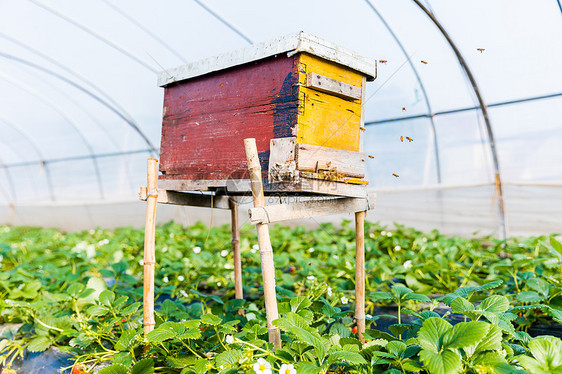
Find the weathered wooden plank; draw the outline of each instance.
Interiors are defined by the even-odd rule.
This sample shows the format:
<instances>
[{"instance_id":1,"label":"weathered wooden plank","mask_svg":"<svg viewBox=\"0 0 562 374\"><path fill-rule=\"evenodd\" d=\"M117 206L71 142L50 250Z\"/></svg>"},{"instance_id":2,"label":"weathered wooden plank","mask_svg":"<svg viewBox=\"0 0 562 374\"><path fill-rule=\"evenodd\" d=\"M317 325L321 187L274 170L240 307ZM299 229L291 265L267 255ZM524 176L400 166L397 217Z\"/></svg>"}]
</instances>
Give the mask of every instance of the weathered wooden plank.
<instances>
[{"instance_id":1,"label":"weathered wooden plank","mask_svg":"<svg viewBox=\"0 0 562 374\"><path fill-rule=\"evenodd\" d=\"M248 179L247 163L244 154L243 139L250 136L256 138L262 169L267 173L268 167L269 139L292 136L297 121L298 103L298 77L296 61L298 57L290 58L282 56L277 58L273 57L261 61L257 64L249 64L233 69L217 72L166 87L165 92L160 162L160 169L164 174L159 179L173 179L175 175L181 175L182 179L202 180L207 179Z\"/></svg>"},{"instance_id":2,"label":"weathered wooden plank","mask_svg":"<svg viewBox=\"0 0 562 374\"><path fill-rule=\"evenodd\" d=\"M313 178L301 177L298 182L292 183L276 183L272 184L267 182L267 178L263 179L265 195L294 194L298 192L307 193L314 193L322 195L332 195L354 197L362 197L366 196L366 184L351 184ZM162 189L178 191L214 191L217 187L226 188L227 192L240 193L250 192L250 179L216 180L207 180L165 179L158 182Z\"/></svg>"},{"instance_id":3,"label":"weathered wooden plank","mask_svg":"<svg viewBox=\"0 0 562 374\"><path fill-rule=\"evenodd\" d=\"M159 184L162 189L178 191L213 191L220 188L232 192L250 192L250 179L217 179L201 180L179 179L183 177L181 175L176 179L163 179L159 180Z\"/></svg>"},{"instance_id":4,"label":"weathered wooden plank","mask_svg":"<svg viewBox=\"0 0 562 374\"><path fill-rule=\"evenodd\" d=\"M229 200L227 196L216 196L207 194L179 192L162 189L158 189L158 195L157 202L164 204L180 205L211 208L222 209L230 209ZM145 186L141 186L139 194L140 200L147 200L147 189Z\"/></svg>"},{"instance_id":5,"label":"weathered wooden plank","mask_svg":"<svg viewBox=\"0 0 562 374\"><path fill-rule=\"evenodd\" d=\"M269 162L268 181L269 183L294 182L298 179L298 173L296 169L295 157L296 151L296 137L289 137L285 138L272 139L270 143L270 153Z\"/></svg>"},{"instance_id":6,"label":"weathered wooden plank","mask_svg":"<svg viewBox=\"0 0 562 374\"><path fill-rule=\"evenodd\" d=\"M330 181L337 182L343 184L349 184L368 185L368 181L360 178L345 176L329 171L322 170L318 172L300 171L298 176L302 178L307 178L326 181Z\"/></svg>"},{"instance_id":7,"label":"weathered wooden plank","mask_svg":"<svg viewBox=\"0 0 562 374\"><path fill-rule=\"evenodd\" d=\"M365 157L364 153L306 144L296 144L296 166L299 171L306 171L317 172L321 170L327 170L336 174L340 174L343 176L348 176L362 178L365 176Z\"/></svg>"},{"instance_id":8,"label":"weathered wooden plank","mask_svg":"<svg viewBox=\"0 0 562 374\"><path fill-rule=\"evenodd\" d=\"M372 193L366 198L336 198L314 199L288 204L279 204L262 207L257 207L249 209L250 221L253 224L263 224L283 221L287 220L311 218L312 217L363 211L374 209L376 195Z\"/></svg>"},{"instance_id":9,"label":"weathered wooden plank","mask_svg":"<svg viewBox=\"0 0 562 374\"><path fill-rule=\"evenodd\" d=\"M337 80L314 73L307 73L306 86L324 92L336 95L342 97L346 99L355 100L361 99L361 87L354 86Z\"/></svg>"},{"instance_id":10,"label":"weathered wooden plank","mask_svg":"<svg viewBox=\"0 0 562 374\"><path fill-rule=\"evenodd\" d=\"M263 184L267 195L278 195L286 193L290 194L298 192L309 193L314 193L322 195L344 196L351 197L365 197L367 192L366 185L362 184L356 184L344 183L326 180L307 178L305 178L300 175L299 181L294 183Z\"/></svg>"}]
</instances>

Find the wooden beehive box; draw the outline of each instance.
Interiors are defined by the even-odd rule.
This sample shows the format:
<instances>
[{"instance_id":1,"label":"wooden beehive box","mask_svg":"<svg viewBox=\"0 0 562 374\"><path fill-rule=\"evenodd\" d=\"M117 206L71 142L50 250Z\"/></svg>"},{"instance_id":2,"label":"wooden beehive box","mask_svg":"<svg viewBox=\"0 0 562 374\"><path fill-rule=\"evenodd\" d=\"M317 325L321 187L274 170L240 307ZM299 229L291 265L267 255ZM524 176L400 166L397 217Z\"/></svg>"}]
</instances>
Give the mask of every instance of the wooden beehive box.
<instances>
[{"instance_id":1,"label":"wooden beehive box","mask_svg":"<svg viewBox=\"0 0 562 374\"><path fill-rule=\"evenodd\" d=\"M269 42L254 45L163 72L159 77L159 85L165 88L160 160L160 188L182 191L227 189L229 193L242 193L250 191L249 177L243 142L244 138L256 138L261 163L265 192L315 193L348 196L365 196L367 183L364 179L365 161L362 147L363 121L362 104L365 99L365 82L376 78L376 62L306 33L301 32Z\"/></svg>"}]
</instances>

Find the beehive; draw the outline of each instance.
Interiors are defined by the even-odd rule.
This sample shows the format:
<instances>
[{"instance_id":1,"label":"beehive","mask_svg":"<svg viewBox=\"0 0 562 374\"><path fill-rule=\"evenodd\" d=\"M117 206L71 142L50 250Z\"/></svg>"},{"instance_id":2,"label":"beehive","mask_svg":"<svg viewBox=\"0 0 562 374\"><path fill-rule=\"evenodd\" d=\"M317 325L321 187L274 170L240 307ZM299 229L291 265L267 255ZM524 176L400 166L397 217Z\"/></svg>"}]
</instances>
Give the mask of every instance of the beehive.
<instances>
[{"instance_id":1,"label":"beehive","mask_svg":"<svg viewBox=\"0 0 562 374\"><path fill-rule=\"evenodd\" d=\"M254 45L163 72L159 77L159 85L165 88L160 160L160 187L167 189L184 191L226 189L231 193L241 193L251 191L243 142L244 138L256 138L261 163L265 192L315 193L348 196L364 196L366 183L364 176L365 157L362 151L363 118L362 104L365 99L365 82L376 78L376 62L306 33L302 32L268 42Z\"/></svg>"}]
</instances>

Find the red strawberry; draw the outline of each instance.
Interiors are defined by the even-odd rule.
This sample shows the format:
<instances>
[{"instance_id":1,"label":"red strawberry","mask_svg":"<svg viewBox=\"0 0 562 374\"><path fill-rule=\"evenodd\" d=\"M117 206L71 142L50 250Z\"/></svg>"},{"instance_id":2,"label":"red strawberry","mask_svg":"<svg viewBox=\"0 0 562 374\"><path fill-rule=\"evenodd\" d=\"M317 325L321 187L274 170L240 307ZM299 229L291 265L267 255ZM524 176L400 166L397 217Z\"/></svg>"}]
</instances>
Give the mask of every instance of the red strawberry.
<instances>
[{"instance_id":1,"label":"red strawberry","mask_svg":"<svg viewBox=\"0 0 562 374\"><path fill-rule=\"evenodd\" d=\"M352 329L352 333L355 334L356 334L358 330L357 331L357 326L354 326Z\"/></svg>"},{"instance_id":2,"label":"red strawberry","mask_svg":"<svg viewBox=\"0 0 562 374\"><path fill-rule=\"evenodd\" d=\"M91 374L88 372L83 370L83 366L81 365L74 365L72 369L71 374Z\"/></svg>"}]
</instances>

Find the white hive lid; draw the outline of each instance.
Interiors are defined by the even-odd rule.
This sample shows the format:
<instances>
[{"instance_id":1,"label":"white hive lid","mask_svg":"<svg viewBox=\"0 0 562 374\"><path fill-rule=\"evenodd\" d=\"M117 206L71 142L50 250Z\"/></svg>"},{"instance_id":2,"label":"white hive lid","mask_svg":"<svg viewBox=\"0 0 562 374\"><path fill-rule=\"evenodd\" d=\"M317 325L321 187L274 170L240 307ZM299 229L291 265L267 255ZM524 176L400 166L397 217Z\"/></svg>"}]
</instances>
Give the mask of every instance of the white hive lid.
<instances>
[{"instance_id":1,"label":"white hive lid","mask_svg":"<svg viewBox=\"0 0 562 374\"><path fill-rule=\"evenodd\" d=\"M361 55L355 52L301 31L295 34L285 36L266 42L260 43L197 61L162 72L158 76L158 85L164 87L173 83L255 61L287 52L289 57L297 53L305 52L348 67L365 75L369 81L375 80L377 72L376 61Z\"/></svg>"}]
</instances>

